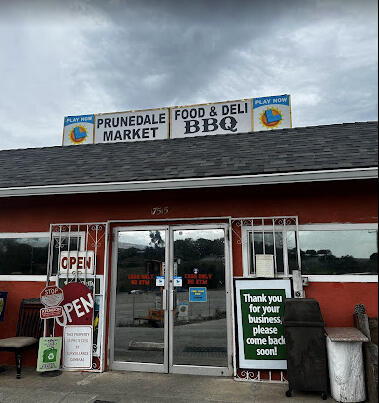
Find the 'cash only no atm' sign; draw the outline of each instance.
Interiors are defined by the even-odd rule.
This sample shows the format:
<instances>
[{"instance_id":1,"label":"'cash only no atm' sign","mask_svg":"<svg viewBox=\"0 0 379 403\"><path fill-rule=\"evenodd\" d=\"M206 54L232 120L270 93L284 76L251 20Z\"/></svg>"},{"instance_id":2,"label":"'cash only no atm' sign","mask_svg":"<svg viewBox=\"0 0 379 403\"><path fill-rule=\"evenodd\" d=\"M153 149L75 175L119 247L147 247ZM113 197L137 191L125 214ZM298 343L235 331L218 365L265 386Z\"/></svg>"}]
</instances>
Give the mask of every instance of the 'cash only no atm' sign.
<instances>
[{"instance_id":1,"label":"'cash only no atm' sign","mask_svg":"<svg viewBox=\"0 0 379 403\"><path fill-rule=\"evenodd\" d=\"M291 285L289 279L280 279L276 280L235 280L236 294L238 339L239 353L239 367L245 369L287 369L286 350L282 318L284 311L285 298L291 298Z\"/></svg>"}]
</instances>

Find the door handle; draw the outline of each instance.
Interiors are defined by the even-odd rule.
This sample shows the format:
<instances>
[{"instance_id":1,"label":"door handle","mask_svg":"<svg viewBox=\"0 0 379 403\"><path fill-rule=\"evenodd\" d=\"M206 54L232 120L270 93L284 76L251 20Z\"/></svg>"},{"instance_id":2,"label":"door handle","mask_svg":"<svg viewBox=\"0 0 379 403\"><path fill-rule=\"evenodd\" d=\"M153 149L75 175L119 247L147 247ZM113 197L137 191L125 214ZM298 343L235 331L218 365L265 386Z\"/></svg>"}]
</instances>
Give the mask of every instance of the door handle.
<instances>
[{"instance_id":1,"label":"door handle","mask_svg":"<svg viewBox=\"0 0 379 403\"><path fill-rule=\"evenodd\" d=\"M162 292L162 308L165 312L167 309L167 290L164 289Z\"/></svg>"},{"instance_id":2,"label":"door handle","mask_svg":"<svg viewBox=\"0 0 379 403\"><path fill-rule=\"evenodd\" d=\"M170 310L173 311L174 309L174 292L171 288L170 293Z\"/></svg>"}]
</instances>

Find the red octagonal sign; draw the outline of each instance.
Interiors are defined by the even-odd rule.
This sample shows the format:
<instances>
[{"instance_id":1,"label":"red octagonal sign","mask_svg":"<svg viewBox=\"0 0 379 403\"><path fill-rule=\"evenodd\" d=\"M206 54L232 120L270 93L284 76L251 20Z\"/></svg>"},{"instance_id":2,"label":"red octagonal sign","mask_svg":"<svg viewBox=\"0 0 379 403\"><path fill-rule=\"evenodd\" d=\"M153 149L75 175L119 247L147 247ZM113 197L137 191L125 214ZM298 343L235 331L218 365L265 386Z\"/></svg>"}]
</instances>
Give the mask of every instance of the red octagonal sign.
<instances>
[{"instance_id":1,"label":"red octagonal sign","mask_svg":"<svg viewBox=\"0 0 379 403\"><path fill-rule=\"evenodd\" d=\"M44 289L40 294L40 299L42 304L46 306L51 307L59 305L63 300L64 299L63 290L60 288L56 286L48 286L44 288Z\"/></svg>"}]
</instances>

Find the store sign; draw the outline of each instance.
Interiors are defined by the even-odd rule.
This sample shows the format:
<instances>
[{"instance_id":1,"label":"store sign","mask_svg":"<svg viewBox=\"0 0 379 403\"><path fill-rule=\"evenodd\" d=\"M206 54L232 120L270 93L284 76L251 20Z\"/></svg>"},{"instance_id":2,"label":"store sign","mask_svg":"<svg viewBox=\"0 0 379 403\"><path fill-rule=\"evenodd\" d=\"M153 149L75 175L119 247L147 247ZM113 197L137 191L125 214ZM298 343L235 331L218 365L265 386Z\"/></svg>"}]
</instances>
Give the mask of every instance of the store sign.
<instances>
[{"instance_id":1,"label":"store sign","mask_svg":"<svg viewBox=\"0 0 379 403\"><path fill-rule=\"evenodd\" d=\"M106 114L100 114L96 115L95 132L95 143L106 143L129 142L167 139L169 134L169 111L167 107L163 109L157 109Z\"/></svg>"},{"instance_id":2,"label":"store sign","mask_svg":"<svg viewBox=\"0 0 379 403\"><path fill-rule=\"evenodd\" d=\"M93 143L94 125L94 121L95 115L91 114L92 115L69 116L65 117L64 122L63 141L63 145L70 145L91 144Z\"/></svg>"},{"instance_id":3,"label":"store sign","mask_svg":"<svg viewBox=\"0 0 379 403\"><path fill-rule=\"evenodd\" d=\"M283 325L281 319L283 315L285 298L291 298L291 285L289 279L282 279L278 280L235 280L236 294L238 339L239 351L239 367L245 369L287 369L285 338Z\"/></svg>"},{"instance_id":4,"label":"store sign","mask_svg":"<svg viewBox=\"0 0 379 403\"><path fill-rule=\"evenodd\" d=\"M276 96L230 101L166 108L98 114L94 115L69 116L65 118L63 138L63 145L98 143L119 143L200 136L204 136L288 128L292 128L290 95Z\"/></svg>"},{"instance_id":5,"label":"store sign","mask_svg":"<svg viewBox=\"0 0 379 403\"><path fill-rule=\"evenodd\" d=\"M63 313L62 317L55 319L54 335L58 336L62 336L64 326L71 325L88 325L92 326L94 306L94 302L92 292L86 285L78 282L73 282L63 286L64 298L62 303Z\"/></svg>"},{"instance_id":6,"label":"store sign","mask_svg":"<svg viewBox=\"0 0 379 403\"><path fill-rule=\"evenodd\" d=\"M78 273L82 274L85 272L88 274L93 274L94 270L95 262L95 256L94 251L62 251L60 255L60 274L66 274L67 272L72 273Z\"/></svg>"},{"instance_id":7,"label":"store sign","mask_svg":"<svg viewBox=\"0 0 379 403\"><path fill-rule=\"evenodd\" d=\"M64 368L73 369L92 369L92 341L93 337L92 332L92 326L71 326L64 326L63 341L63 357L62 364Z\"/></svg>"},{"instance_id":8,"label":"store sign","mask_svg":"<svg viewBox=\"0 0 379 403\"><path fill-rule=\"evenodd\" d=\"M253 98L253 131L257 131L290 128L292 127L291 112L290 95L283 95L279 96L275 96L258 98Z\"/></svg>"},{"instance_id":9,"label":"store sign","mask_svg":"<svg viewBox=\"0 0 379 403\"><path fill-rule=\"evenodd\" d=\"M41 308L40 311L40 318L43 319L49 319L53 318L60 317L63 315L63 310L62 306L55 306L53 307Z\"/></svg>"},{"instance_id":10,"label":"store sign","mask_svg":"<svg viewBox=\"0 0 379 403\"><path fill-rule=\"evenodd\" d=\"M171 108L171 138L178 138L198 136L204 136L222 134L250 132L252 129L251 100L240 100L242 101L225 102L200 105L187 106Z\"/></svg>"},{"instance_id":11,"label":"store sign","mask_svg":"<svg viewBox=\"0 0 379 403\"><path fill-rule=\"evenodd\" d=\"M48 307L54 307L58 305L63 301L64 297L63 290L60 288L54 285L55 286L46 286L40 294L40 299L42 304Z\"/></svg>"},{"instance_id":12,"label":"store sign","mask_svg":"<svg viewBox=\"0 0 379 403\"><path fill-rule=\"evenodd\" d=\"M207 302L207 288L205 287L189 287L189 302Z\"/></svg>"},{"instance_id":13,"label":"store sign","mask_svg":"<svg viewBox=\"0 0 379 403\"><path fill-rule=\"evenodd\" d=\"M41 337L39 340L39 348L38 353L37 366L36 371L41 372L59 370L60 366L61 355L62 345L62 337Z\"/></svg>"}]
</instances>

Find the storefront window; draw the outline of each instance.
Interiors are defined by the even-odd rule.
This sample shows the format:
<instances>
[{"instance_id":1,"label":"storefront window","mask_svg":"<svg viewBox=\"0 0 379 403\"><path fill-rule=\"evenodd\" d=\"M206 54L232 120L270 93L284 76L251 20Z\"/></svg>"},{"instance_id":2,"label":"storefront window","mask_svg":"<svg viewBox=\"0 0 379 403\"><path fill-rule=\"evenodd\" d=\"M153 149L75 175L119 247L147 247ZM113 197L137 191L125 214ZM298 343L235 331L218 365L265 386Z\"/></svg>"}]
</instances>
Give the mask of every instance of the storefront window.
<instances>
[{"instance_id":1,"label":"storefront window","mask_svg":"<svg viewBox=\"0 0 379 403\"><path fill-rule=\"evenodd\" d=\"M0 237L0 275L47 275L47 267L49 243L49 235L44 236L6 237ZM82 250L84 240L83 236L70 236L70 242L67 236L57 236L54 236L54 242L52 252L52 275L56 275L58 268L58 259L59 251L68 251L68 243L70 243L69 250Z\"/></svg>"},{"instance_id":2,"label":"storefront window","mask_svg":"<svg viewBox=\"0 0 379 403\"><path fill-rule=\"evenodd\" d=\"M301 261L301 270L303 275L345 275L357 274L361 275L378 274L378 232L374 229L344 229L344 225L340 224L331 229L331 225L316 225L314 230L312 225L299 226L298 237ZM270 254L275 256L275 272L277 276L292 274L292 270L299 269L296 231L290 227L284 228L275 228L275 252L272 227L265 227L264 231L248 231L249 242L248 259L248 276L255 276L254 263L254 257L259 254Z\"/></svg>"},{"instance_id":3,"label":"storefront window","mask_svg":"<svg viewBox=\"0 0 379 403\"><path fill-rule=\"evenodd\" d=\"M312 230L312 231L299 231L299 242L301 250L302 274L325 275L358 274L377 274L378 251L377 236L377 231L373 230Z\"/></svg>"},{"instance_id":4,"label":"storefront window","mask_svg":"<svg viewBox=\"0 0 379 403\"><path fill-rule=\"evenodd\" d=\"M46 274L46 266L47 262L49 238L47 237L41 237L39 238L0 238L0 275L41 275Z\"/></svg>"}]
</instances>

